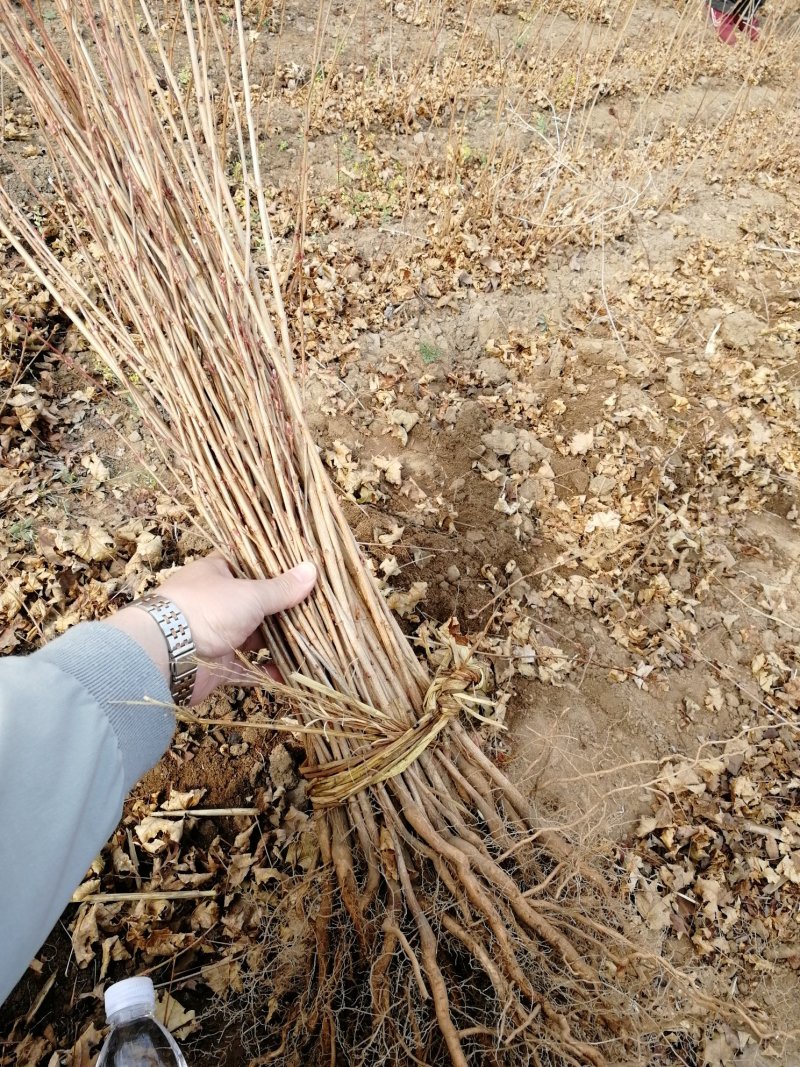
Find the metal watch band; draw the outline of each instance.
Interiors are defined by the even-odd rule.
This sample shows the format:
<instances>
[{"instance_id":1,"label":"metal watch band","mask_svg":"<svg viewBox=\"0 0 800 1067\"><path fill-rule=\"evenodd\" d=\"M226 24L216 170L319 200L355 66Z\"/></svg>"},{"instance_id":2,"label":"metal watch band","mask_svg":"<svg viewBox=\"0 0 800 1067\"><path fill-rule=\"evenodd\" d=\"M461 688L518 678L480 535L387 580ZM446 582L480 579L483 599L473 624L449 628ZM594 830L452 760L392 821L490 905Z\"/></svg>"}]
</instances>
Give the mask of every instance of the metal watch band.
<instances>
[{"instance_id":1,"label":"metal watch band","mask_svg":"<svg viewBox=\"0 0 800 1067\"><path fill-rule=\"evenodd\" d=\"M197 673L196 649L187 620L183 614L173 602L158 594L147 594L130 604L147 612L158 624L166 640L169 657L170 679L170 692L177 706L187 706L191 698Z\"/></svg>"}]
</instances>

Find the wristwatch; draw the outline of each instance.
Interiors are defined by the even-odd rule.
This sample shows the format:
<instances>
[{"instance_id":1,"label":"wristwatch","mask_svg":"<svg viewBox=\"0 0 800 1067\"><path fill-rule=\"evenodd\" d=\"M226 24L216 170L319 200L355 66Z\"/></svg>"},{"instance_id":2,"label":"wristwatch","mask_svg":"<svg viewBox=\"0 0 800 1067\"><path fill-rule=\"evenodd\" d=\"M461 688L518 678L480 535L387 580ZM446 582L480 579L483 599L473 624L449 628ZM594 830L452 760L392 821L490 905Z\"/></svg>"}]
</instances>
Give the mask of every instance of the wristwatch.
<instances>
[{"instance_id":1,"label":"wristwatch","mask_svg":"<svg viewBox=\"0 0 800 1067\"><path fill-rule=\"evenodd\" d=\"M189 704L192 694L197 673L196 649L187 620L175 603L158 594L148 594L133 602L130 606L144 610L156 621L164 636L168 648L170 677L170 692L176 705L185 706Z\"/></svg>"}]
</instances>

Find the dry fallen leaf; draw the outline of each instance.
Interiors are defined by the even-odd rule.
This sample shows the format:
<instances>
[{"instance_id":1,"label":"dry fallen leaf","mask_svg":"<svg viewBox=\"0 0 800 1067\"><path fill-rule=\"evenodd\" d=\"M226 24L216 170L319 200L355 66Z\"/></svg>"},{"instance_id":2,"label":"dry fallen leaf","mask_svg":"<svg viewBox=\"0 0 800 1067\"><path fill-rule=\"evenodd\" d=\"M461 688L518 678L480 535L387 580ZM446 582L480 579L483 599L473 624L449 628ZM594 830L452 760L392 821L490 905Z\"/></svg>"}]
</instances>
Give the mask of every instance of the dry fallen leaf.
<instances>
[{"instance_id":1,"label":"dry fallen leaf","mask_svg":"<svg viewBox=\"0 0 800 1067\"><path fill-rule=\"evenodd\" d=\"M203 982L218 996L226 998L233 992L240 992L243 987L241 972L241 963L238 959L224 958L204 968L201 974Z\"/></svg>"},{"instance_id":2,"label":"dry fallen leaf","mask_svg":"<svg viewBox=\"0 0 800 1067\"><path fill-rule=\"evenodd\" d=\"M177 843L181 841L184 829L184 819L176 818L166 818L155 816L146 816L135 828L135 832L144 849L151 854L156 855L164 851L169 843Z\"/></svg>"},{"instance_id":3,"label":"dry fallen leaf","mask_svg":"<svg viewBox=\"0 0 800 1067\"><path fill-rule=\"evenodd\" d=\"M75 920L71 933L72 947L79 967L85 967L94 957L94 945L101 939L97 921L97 904L89 904L81 907Z\"/></svg>"},{"instance_id":4,"label":"dry fallen leaf","mask_svg":"<svg viewBox=\"0 0 800 1067\"><path fill-rule=\"evenodd\" d=\"M47 1037L34 1035L28 1031L14 1047L14 1061L15 1067L39 1067L47 1053L51 1051L53 1044ZM57 1063L60 1067L61 1057L57 1055Z\"/></svg>"},{"instance_id":5,"label":"dry fallen leaf","mask_svg":"<svg viewBox=\"0 0 800 1067\"><path fill-rule=\"evenodd\" d=\"M132 565L137 561L141 561L151 568L157 567L161 562L163 554L163 538L159 535L145 531L139 535L136 541L136 550L130 562Z\"/></svg>"},{"instance_id":6,"label":"dry fallen leaf","mask_svg":"<svg viewBox=\"0 0 800 1067\"><path fill-rule=\"evenodd\" d=\"M101 982L105 979L111 962L118 962L130 959L130 954L121 941L119 935L114 935L104 939L102 944L101 957L101 968L98 977L98 981Z\"/></svg>"},{"instance_id":7,"label":"dry fallen leaf","mask_svg":"<svg viewBox=\"0 0 800 1067\"><path fill-rule=\"evenodd\" d=\"M737 1060L734 1048L724 1034L719 1033L705 1040L703 1047L702 1067L733 1067Z\"/></svg>"},{"instance_id":8,"label":"dry fallen leaf","mask_svg":"<svg viewBox=\"0 0 800 1067\"><path fill-rule=\"evenodd\" d=\"M64 1067L92 1067L95 1061L95 1053L103 1038L103 1032L97 1029L92 1021L83 1032L73 1046L67 1053Z\"/></svg>"},{"instance_id":9,"label":"dry fallen leaf","mask_svg":"<svg viewBox=\"0 0 800 1067\"><path fill-rule=\"evenodd\" d=\"M101 883L100 878L92 878L80 884L72 895L72 902L78 902L84 899L88 896L99 891Z\"/></svg>"},{"instance_id":10,"label":"dry fallen leaf","mask_svg":"<svg viewBox=\"0 0 800 1067\"><path fill-rule=\"evenodd\" d=\"M182 792L172 788L168 797L161 806L161 810L166 811L183 811L198 806L207 791L205 788L197 788Z\"/></svg>"},{"instance_id":11,"label":"dry fallen leaf","mask_svg":"<svg viewBox=\"0 0 800 1067\"><path fill-rule=\"evenodd\" d=\"M22 592L23 580L19 578L6 578L0 590L0 616L4 617L6 621L12 621L18 614L26 600Z\"/></svg>"},{"instance_id":12,"label":"dry fallen leaf","mask_svg":"<svg viewBox=\"0 0 800 1067\"><path fill-rule=\"evenodd\" d=\"M393 577L402 572L395 555L390 555L381 560L380 569L386 579Z\"/></svg>"},{"instance_id":13,"label":"dry fallen leaf","mask_svg":"<svg viewBox=\"0 0 800 1067\"><path fill-rule=\"evenodd\" d=\"M87 471L96 484L99 485L107 481L110 476L110 472L108 468L102 461L96 453L92 453L81 458L81 464Z\"/></svg>"},{"instance_id":14,"label":"dry fallen leaf","mask_svg":"<svg viewBox=\"0 0 800 1067\"><path fill-rule=\"evenodd\" d=\"M410 412L399 408L395 408L388 413L387 419L390 424L395 427L394 433L400 440L403 446L407 445L409 433L419 421L419 415L414 412Z\"/></svg>"},{"instance_id":15,"label":"dry fallen leaf","mask_svg":"<svg viewBox=\"0 0 800 1067\"><path fill-rule=\"evenodd\" d=\"M388 606L404 618L412 614L418 605L426 596L428 588L428 583L423 581L416 581L407 591L393 590L387 597Z\"/></svg>"},{"instance_id":16,"label":"dry fallen leaf","mask_svg":"<svg viewBox=\"0 0 800 1067\"><path fill-rule=\"evenodd\" d=\"M161 990L157 997L155 1016L173 1035L178 1040L183 1040L199 1029L199 1024L196 1019L196 1012L192 1009L184 1009L180 1003L165 990Z\"/></svg>"},{"instance_id":17,"label":"dry fallen leaf","mask_svg":"<svg viewBox=\"0 0 800 1067\"><path fill-rule=\"evenodd\" d=\"M670 908L665 898L661 897L655 887L649 887L635 894L635 901L637 909L649 929L656 931L666 930L670 923Z\"/></svg>"},{"instance_id":18,"label":"dry fallen leaf","mask_svg":"<svg viewBox=\"0 0 800 1067\"><path fill-rule=\"evenodd\" d=\"M286 850L286 859L290 866L299 867L303 870L309 872L313 870L319 858L319 847L316 834L313 830L306 830L300 834L298 838L288 843Z\"/></svg>"},{"instance_id":19,"label":"dry fallen leaf","mask_svg":"<svg viewBox=\"0 0 800 1067\"><path fill-rule=\"evenodd\" d=\"M621 516L617 511L609 510L594 513L588 520L585 529L586 535L599 531L611 533L619 532Z\"/></svg>"},{"instance_id":20,"label":"dry fallen leaf","mask_svg":"<svg viewBox=\"0 0 800 1067\"><path fill-rule=\"evenodd\" d=\"M569 448L570 454L574 456L583 455L589 452L594 447L594 428L587 431L575 433L570 443Z\"/></svg>"},{"instance_id":21,"label":"dry fallen leaf","mask_svg":"<svg viewBox=\"0 0 800 1067\"><path fill-rule=\"evenodd\" d=\"M378 540L381 544L387 547L390 547L397 543L402 537L406 527L394 524L388 534L379 535Z\"/></svg>"},{"instance_id":22,"label":"dry fallen leaf","mask_svg":"<svg viewBox=\"0 0 800 1067\"><path fill-rule=\"evenodd\" d=\"M73 551L81 558L88 562L101 562L112 558L113 539L105 529L95 525L90 525L73 536L72 543Z\"/></svg>"},{"instance_id":23,"label":"dry fallen leaf","mask_svg":"<svg viewBox=\"0 0 800 1067\"><path fill-rule=\"evenodd\" d=\"M399 487L402 483L402 466L400 460L396 458L388 459L382 456L378 456L373 459L374 466L382 472L384 477L389 484Z\"/></svg>"}]
</instances>

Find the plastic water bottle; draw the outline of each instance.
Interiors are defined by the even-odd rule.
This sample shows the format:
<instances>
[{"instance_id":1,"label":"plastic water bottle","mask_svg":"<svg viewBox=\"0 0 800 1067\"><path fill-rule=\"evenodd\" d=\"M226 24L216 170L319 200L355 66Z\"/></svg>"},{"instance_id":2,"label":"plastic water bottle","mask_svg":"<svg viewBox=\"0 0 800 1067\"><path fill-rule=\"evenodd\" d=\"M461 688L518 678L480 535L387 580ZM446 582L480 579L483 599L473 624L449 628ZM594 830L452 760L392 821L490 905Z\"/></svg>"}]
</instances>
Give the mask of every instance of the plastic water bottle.
<instances>
[{"instance_id":1,"label":"plastic water bottle","mask_svg":"<svg viewBox=\"0 0 800 1067\"><path fill-rule=\"evenodd\" d=\"M167 1029L154 1018L156 999L152 980L147 977L133 977L111 985L105 992L104 998L107 1021L111 1027L95 1067L188 1067L177 1044Z\"/></svg>"}]
</instances>

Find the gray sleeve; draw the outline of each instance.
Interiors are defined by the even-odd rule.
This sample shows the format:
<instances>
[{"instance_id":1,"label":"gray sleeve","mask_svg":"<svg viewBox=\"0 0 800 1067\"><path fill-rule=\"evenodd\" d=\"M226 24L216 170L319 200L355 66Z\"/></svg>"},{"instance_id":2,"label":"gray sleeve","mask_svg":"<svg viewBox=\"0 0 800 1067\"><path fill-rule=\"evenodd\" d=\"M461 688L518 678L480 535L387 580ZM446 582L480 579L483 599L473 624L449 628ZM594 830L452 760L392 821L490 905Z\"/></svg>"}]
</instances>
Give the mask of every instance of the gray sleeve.
<instances>
[{"instance_id":1,"label":"gray sleeve","mask_svg":"<svg viewBox=\"0 0 800 1067\"><path fill-rule=\"evenodd\" d=\"M174 727L169 690L159 670L135 641L112 626L86 622L29 656L0 659L0 1004L5 1000L52 928L92 862L118 824L125 795L138 778L157 762L169 744ZM144 705L145 696L166 706Z\"/></svg>"}]
</instances>

